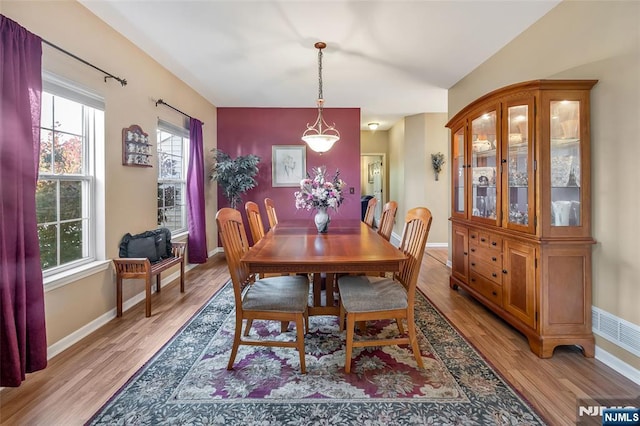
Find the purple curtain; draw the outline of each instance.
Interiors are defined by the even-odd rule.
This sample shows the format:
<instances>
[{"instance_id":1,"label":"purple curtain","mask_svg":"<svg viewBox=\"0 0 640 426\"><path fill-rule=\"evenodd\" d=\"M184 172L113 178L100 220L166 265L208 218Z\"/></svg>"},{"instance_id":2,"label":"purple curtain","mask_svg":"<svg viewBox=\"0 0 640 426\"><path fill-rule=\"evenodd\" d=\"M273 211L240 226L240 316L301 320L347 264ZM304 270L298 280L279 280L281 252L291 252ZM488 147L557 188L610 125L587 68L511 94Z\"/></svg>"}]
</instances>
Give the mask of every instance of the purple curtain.
<instances>
[{"instance_id":1,"label":"purple curtain","mask_svg":"<svg viewBox=\"0 0 640 426\"><path fill-rule=\"evenodd\" d=\"M188 236L188 262L194 264L206 263L207 258L206 226L205 215L204 182L205 173L204 168L202 124L198 119L190 118L190 149L189 164L187 174L187 182Z\"/></svg>"},{"instance_id":2,"label":"purple curtain","mask_svg":"<svg viewBox=\"0 0 640 426\"><path fill-rule=\"evenodd\" d=\"M1 95L0 118L0 386L19 386L28 373L43 369L47 363L47 349L45 325L44 296L36 215L36 202L35 198L40 144L40 108L42 84L41 73L42 40L5 16L0 15L0 91Z\"/></svg>"}]
</instances>

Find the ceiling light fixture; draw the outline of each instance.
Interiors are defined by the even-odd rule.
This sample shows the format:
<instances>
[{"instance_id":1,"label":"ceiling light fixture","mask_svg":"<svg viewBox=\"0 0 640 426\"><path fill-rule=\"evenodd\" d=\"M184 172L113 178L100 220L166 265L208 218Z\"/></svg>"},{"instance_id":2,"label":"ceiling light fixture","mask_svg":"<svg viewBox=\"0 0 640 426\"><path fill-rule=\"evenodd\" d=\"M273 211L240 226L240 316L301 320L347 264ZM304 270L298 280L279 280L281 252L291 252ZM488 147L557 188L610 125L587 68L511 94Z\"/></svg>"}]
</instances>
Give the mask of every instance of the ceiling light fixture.
<instances>
[{"instance_id":1,"label":"ceiling light fixture","mask_svg":"<svg viewBox=\"0 0 640 426\"><path fill-rule=\"evenodd\" d=\"M368 126L370 130L374 131L379 127L379 123L375 122L370 122L372 123L368 123Z\"/></svg>"},{"instance_id":2,"label":"ceiling light fixture","mask_svg":"<svg viewBox=\"0 0 640 426\"><path fill-rule=\"evenodd\" d=\"M323 94L322 67L322 49L326 48L326 43L322 42L318 42L314 45L318 50L318 63L319 87L317 104L318 110L318 117L312 126L307 123L307 128L302 136L302 140L307 143L310 148L314 151L321 153L328 151L334 144L334 143L340 139L340 135L334 124L330 126L326 123L323 117L323 107L324 103Z\"/></svg>"}]
</instances>

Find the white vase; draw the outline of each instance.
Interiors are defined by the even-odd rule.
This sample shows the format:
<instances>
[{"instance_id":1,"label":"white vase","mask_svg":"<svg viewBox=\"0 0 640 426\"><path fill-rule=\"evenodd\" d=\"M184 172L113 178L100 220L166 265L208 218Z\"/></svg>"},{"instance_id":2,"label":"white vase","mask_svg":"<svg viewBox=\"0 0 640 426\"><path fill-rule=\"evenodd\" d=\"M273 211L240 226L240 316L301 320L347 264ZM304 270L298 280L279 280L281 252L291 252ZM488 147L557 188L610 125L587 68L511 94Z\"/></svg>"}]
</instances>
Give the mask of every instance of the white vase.
<instances>
[{"instance_id":1,"label":"white vase","mask_svg":"<svg viewBox=\"0 0 640 426\"><path fill-rule=\"evenodd\" d=\"M553 226L569 226L569 222L572 203L571 201L566 201L556 201L552 202L552 207L554 218Z\"/></svg>"},{"instance_id":2,"label":"white vase","mask_svg":"<svg viewBox=\"0 0 640 426\"><path fill-rule=\"evenodd\" d=\"M314 219L315 224L319 233L327 233L330 220L329 214L327 212L327 207L318 208L316 213Z\"/></svg>"}]
</instances>

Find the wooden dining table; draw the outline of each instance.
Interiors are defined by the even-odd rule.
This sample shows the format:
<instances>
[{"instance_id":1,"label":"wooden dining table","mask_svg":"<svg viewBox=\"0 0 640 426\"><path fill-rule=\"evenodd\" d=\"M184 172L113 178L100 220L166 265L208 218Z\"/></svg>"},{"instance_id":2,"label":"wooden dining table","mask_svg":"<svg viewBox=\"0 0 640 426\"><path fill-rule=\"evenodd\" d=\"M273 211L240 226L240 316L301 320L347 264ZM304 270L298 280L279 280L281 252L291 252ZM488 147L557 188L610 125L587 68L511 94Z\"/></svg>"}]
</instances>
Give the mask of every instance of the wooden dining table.
<instances>
[{"instance_id":1,"label":"wooden dining table","mask_svg":"<svg viewBox=\"0 0 640 426\"><path fill-rule=\"evenodd\" d=\"M313 295L309 310L309 315L338 315L339 311L335 273L359 273L372 274L388 272L397 272L406 257L401 251L360 220L339 219L331 221L328 232L323 234L318 232L312 220L285 220L276 225L242 257L241 261L245 264L251 273L298 273L313 274Z\"/></svg>"}]
</instances>

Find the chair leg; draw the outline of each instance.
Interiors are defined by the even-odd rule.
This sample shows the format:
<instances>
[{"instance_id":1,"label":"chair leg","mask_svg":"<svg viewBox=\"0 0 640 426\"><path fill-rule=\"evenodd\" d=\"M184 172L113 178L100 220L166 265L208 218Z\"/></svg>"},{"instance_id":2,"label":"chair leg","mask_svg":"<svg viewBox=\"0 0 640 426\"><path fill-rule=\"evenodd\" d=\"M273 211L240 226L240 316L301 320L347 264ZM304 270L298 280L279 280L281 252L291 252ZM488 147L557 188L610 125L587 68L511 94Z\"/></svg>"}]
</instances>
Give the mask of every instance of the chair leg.
<instances>
[{"instance_id":1,"label":"chair leg","mask_svg":"<svg viewBox=\"0 0 640 426\"><path fill-rule=\"evenodd\" d=\"M159 272L156 276L156 292L159 293L160 293L161 289L161 275Z\"/></svg>"},{"instance_id":2,"label":"chair leg","mask_svg":"<svg viewBox=\"0 0 640 426\"><path fill-rule=\"evenodd\" d=\"M417 364L420 369L424 369L424 365L421 356L420 349L418 343L415 324L413 318L407 318L408 333L410 341L410 344L412 348Z\"/></svg>"},{"instance_id":3,"label":"chair leg","mask_svg":"<svg viewBox=\"0 0 640 426\"><path fill-rule=\"evenodd\" d=\"M244 334L245 337L248 336L252 325L253 320L251 319L247 319L247 321Z\"/></svg>"},{"instance_id":4,"label":"chair leg","mask_svg":"<svg viewBox=\"0 0 640 426\"><path fill-rule=\"evenodd\" d=\"M238 348L241 340L242 324L242 317L236 315L236 323L233 343L230 358L227 366L227 370L232 370L235 358L237 354ZM251 320L248 320L248 324L249 322Z\"/></svg>"},{"instance_id":5,"label":"chair leg","mask_svg":"<svg viewBox=\"0 0 640 426\"><path fill-rule=\"evenodd\" d=\"M296 316L296 319L297 347L300 358L300 366L302 374L306 374L305 356L304 333L304 315L300 314Z\"/></svg>"},{"instance_id":6,"label":"chair leg","mask_svg":"<svg viewBox=\"0 0 640 426\"><path fill-rule=\"evenodd\" d=\"M339 319L339 330L340 332L344 331L345 327L345 309L341 302L340 304Z\"/></svg>"},{"instance_id":7,"label":"chair leg","mask_svg":"<svg viewBox=\"0 0 640 426\"><path fill-rule=\"evenodd\" d=\"M396 318L397 325L400 334L404 334L405 331L404 330L402 319L403 318Z\"/></svg>"},{"instance_id":8,"label":"chair leg","mask_svg":"<svg viewBox=\"0 0 640 426\"><path fill-rule=\"evenodd\" d=\"M288 331L289 322L287 321L281 321L281 333L284 333Z\"/></svg>"},{"instance_id":9,"label":"chair leg","mask_svg":"<svg viewBox=\"0 0 640 426\"><path fill-rule=\"evenodd\" d=\"M351 359L352 355L354 334L355 322L355 318L353 314L347 313L347 326L346 324L347 330L346 342L345 365L345 372L350 374L351 366Z\"/></svg>"}]
</instances>

